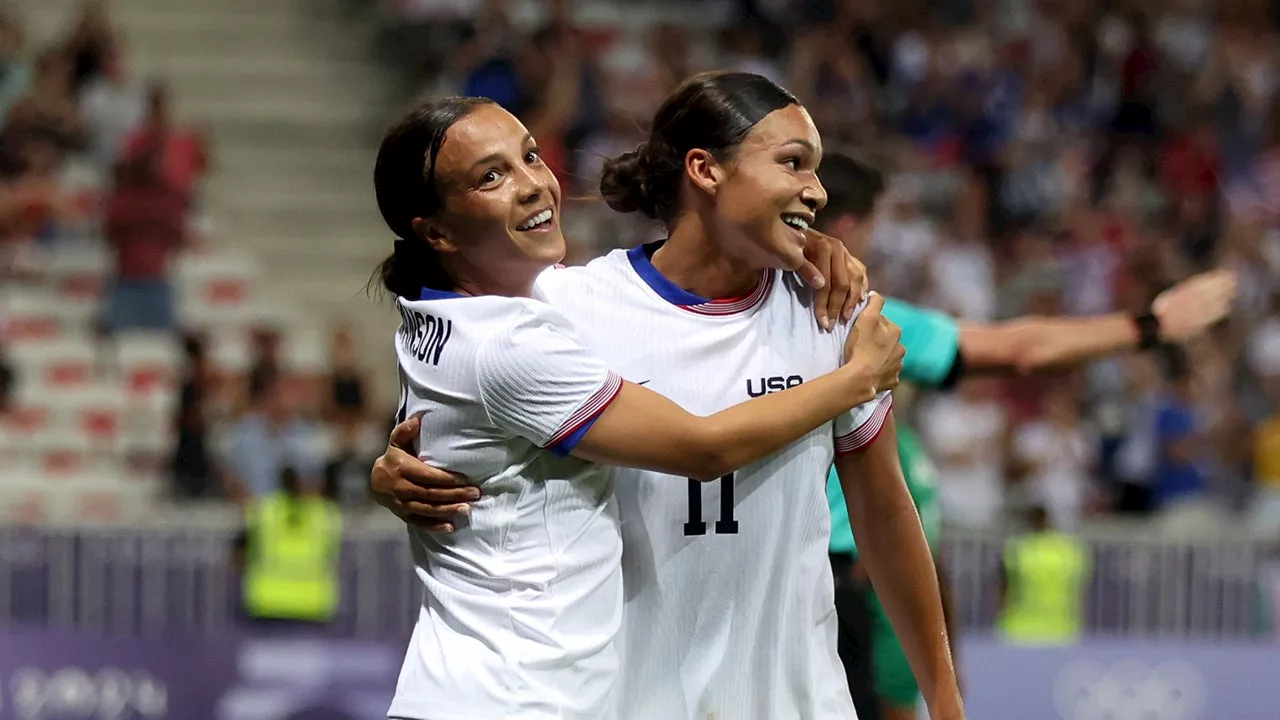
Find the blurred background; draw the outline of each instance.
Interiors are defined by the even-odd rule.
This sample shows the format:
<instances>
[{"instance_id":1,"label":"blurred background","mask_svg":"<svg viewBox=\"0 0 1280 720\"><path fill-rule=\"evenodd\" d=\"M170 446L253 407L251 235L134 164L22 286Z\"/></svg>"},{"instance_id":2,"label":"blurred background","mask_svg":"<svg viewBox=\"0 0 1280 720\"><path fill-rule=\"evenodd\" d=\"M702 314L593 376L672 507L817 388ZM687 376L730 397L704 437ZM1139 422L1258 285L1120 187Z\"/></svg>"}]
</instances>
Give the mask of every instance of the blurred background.
<instances>
[{"instance_id":1,"label":"blurred background","mask_svg":"<svg viewBox=\"0 0 1280 720\"><path fill-rule=\"evenodd\" d=\"M602 158L635 146L655 105L684 76L708 68L748 69L782 82L809 106L828 146L856 151L889 174L889 201L867 260L877 290L971 320L1141 310L1170 283L1210 266L1238 271L1243 291L1233 318L1210 336L1179 350L1108 360L1071 375L967 382L953 395L917 394L909 409L940 472L947 559L964 632L956 643L973 718L1156 720L1280 718L1280 230L1280 5L1264 0L590 0L11 0L0 5L0 719L383 717L418 600L401 527L367 498L368 467L384 445L394 408L393 310L364 293L370 272L392 245L373 204L370 173L381 130L416 98L447 92L494 97L527 122L570 195L591 195ZM1033 499L1089 549L1081 641L1065 647L1025 650L993 639L1003 544ZM660 229L582 201L565 212L574 263L660 235ZM266 558L305 569L291 585L253 574Z\"/></svg>"}]
</instances>

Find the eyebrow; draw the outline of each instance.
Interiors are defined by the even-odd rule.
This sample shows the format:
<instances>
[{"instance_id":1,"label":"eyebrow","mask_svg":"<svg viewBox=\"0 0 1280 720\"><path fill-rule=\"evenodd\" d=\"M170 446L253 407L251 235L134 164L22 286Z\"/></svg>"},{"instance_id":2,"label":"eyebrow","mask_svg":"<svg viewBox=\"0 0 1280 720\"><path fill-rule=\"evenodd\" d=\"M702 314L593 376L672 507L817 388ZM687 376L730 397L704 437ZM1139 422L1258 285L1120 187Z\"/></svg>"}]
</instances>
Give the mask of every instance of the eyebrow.
<instances>
[{"instance_id":1,"label":"eyebrow","mask_svg":"<svg viewBox=\"0 0 1280 720\"><path fill-rule=\"evenodd\" d=\"M480 166L489 164L501 159L501 153L491 153L478 160L469 167L469 172L473 172ZM533 140L533 136L531 132L525 135L521 142L523 146Z\"/></svg>"},{"instance_id":2,"label":"eyebrow","mask_svg":"<svg viewBox=\"0 0 1280 720\"><path fill-rule=\"evenodd\" d=\"M798 145L803 147L812 153L817 154L818 151L815 145L811 142L805 139L799 138L794 138L783 143L783 146L794 145Z\"/></svg>"}]
</instances>

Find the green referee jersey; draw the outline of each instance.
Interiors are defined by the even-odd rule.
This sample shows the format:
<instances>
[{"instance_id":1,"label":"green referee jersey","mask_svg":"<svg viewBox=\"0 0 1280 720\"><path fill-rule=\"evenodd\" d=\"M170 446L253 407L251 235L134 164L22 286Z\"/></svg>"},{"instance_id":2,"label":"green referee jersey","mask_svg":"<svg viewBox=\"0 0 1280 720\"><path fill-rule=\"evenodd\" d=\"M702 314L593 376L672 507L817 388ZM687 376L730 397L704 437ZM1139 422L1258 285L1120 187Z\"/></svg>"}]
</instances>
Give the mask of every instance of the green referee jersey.
<instances>
[{"instance_id":1,"label":"green referee jersey","mask_svg":"<svg viewBox=\"0 0 1280 720\"><path fill-rule=\"evenodd\" d=\"M926 387L936 387L944 381L951 371L958 355L960 329L954 319L940 312L922 309L898 300L886 298L882 314L902 329L901 341L906 351L901 379ZM921 518L925 532L931 543L936 540L941 521L941 514L936 495L937 472L914 432L900 423L897 430L900 456L906 481ZM827 489L829 504L832 515L831 552L857 555L857 549L849 523L844 497L834 467L830 473Z\"/></svg>"}]
</instances>

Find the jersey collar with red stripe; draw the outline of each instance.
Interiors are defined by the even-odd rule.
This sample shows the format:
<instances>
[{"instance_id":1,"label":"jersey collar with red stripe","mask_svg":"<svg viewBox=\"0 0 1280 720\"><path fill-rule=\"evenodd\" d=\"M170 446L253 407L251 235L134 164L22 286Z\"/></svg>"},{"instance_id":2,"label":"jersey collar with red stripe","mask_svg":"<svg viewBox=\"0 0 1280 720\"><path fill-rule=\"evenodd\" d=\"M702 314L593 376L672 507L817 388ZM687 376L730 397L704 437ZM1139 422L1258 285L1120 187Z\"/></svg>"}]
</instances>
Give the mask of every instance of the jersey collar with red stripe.
<instances>
[{"instance_id":1,"label":"jersey collar with red stripe","mask_svg":"<svg viewBox=\"0 0 1280 720\"><path fill-rule=\"evenodd\" d=\"M776 274L771 271L762 271L761 277L752 291L743 296L717 299L707 299L681 288L660 273L652 264L651 257L662 245L663 241L636 246L627 252L628 258L637 275L661 298L684 310L703 315L721 316L744 312L758 306L768 294Z\"/></svg>"}]
</instances>

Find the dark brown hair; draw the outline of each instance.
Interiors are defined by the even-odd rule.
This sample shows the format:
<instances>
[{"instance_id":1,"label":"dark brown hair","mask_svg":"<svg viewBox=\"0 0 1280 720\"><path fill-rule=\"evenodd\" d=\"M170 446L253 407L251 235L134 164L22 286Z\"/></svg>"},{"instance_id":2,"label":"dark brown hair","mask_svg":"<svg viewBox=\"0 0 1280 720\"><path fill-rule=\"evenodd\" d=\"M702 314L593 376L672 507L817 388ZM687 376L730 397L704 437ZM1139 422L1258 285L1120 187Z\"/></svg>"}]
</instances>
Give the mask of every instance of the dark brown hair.
<instances>
[{"instance_id":1,"label":"dark brown hair","mask_svg":"<svg viewBox=\"0 0 1280 720\"><path fill-rule=\"evenodd\" d=\"M495 104L490 99L453 96L428 102L415 108L388 130L381 143L374 170L374 188L379 211L388 228L397 236L393 253L382 262L373 275L385 290L396 296L416 299L423 287L447 291L453 284L441 265L439 255L413 228L414 219L433 217L443 206L443 195L437 185L436 162L447 131L456 123L480 106Z\"/></svg>"},{"instance_id":2,"label":"dark brown hair","mask_svg":"<svg viewBox=\"0 0 1280 720\"><path fill-rule=\"evenodd\" d=\"M886 186L883 173L868 162L839 152L826 154L818 170L819 178L827 192L828 200L819 218L833 220L843 215L852 215L859 220L865 220L872 215L877 199L884 193Z\"/></svg>"},{"instance_id":3,"label":"dark brown hair","mask_svg":"<svg viewBox=\"0 0 1280 720\"><path fill-rule=\"evenodd\" d=\"M605 161L600 180L600 194L610 207L621 213L637 212L669 224L678 212L685 158L690 149L704 148L719 160L725 161L756 124L773 111L799 103L792 94L765 77L751 73L714 71L695 75L684 82L662 103L654 118L649 138L635 149Z\"/></svg>"}]
</instances>

